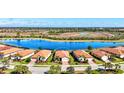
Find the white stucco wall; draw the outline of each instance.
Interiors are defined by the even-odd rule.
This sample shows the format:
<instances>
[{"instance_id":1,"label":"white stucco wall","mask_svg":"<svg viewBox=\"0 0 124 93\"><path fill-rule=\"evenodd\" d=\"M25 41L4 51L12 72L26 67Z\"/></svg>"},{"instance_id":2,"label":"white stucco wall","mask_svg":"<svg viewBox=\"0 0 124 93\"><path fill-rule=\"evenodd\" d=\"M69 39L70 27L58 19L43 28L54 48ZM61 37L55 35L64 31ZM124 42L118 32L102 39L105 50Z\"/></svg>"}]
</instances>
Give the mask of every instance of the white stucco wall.
<instances>
[{"instance_id":1,"label":"white stucco wall","mask_svg":"<svg viewBox=\"0 0 124 93\"><path fill-rule=\"evenodd\" d=\"M21 60L25 59L32 56L33 54L34 56L34 52L26 56L22 57L21 56Z\"/></svg>"},{"instance_id":2,"label":"white stucco wall","mask_svg":"<svg viewBox=\"0 0 124 93\"><path fill-rule=\"evenodd\" d=\"M83 57L79 57L78 59L77 57L78 61L83 62L85 59Z\"/></svg>"},{"instance_id":3,"label":"white stucco wall","mask_svg":"<svg viewBox=\"0 0 124 93\"><path fill-rule=\"evenodd\" d=\"M86 58L86 60L91 61L93 61L93 58Z\"/></svg>"},{"instance_id":4,"label":"white stucco wall","mask_svg":"<svg viewBox=\"0 0 124 93\"><path fill-rule=\"evenodd\" d=\"M62 61L69 61L69 58L64 57L63 59L62 57Z\"/></svg>"},{"instance_id":5,"label":"white stucco wall","mask_svg":"<svg viewBox=\"0 0 124 93\"><path fill-rule=\"evenodd\" d=\"M46 61L51 54L52 53L48 54L47 58L46 56L44 60L43 58L43 61Z\"/></svg>"},{"instance_id":6,"label":"white stucco wall","mask_svg":"<svg viewBox=\"0 0 124 93\"><path fill-rule=\"evenodd\" d=\"M108 56L103 56L100 58L104 61L107 61L108 60Z\"/></svg>"},{"instance_id":7,"label":"white stucco wall","mask_svg":"<svg viewBox=\"0 0 124 93\"><path fill-rule=\"evenodd\" d=\"M120 55L120 58L124 58L124 55Z\"/></svg>"}]
</instances>

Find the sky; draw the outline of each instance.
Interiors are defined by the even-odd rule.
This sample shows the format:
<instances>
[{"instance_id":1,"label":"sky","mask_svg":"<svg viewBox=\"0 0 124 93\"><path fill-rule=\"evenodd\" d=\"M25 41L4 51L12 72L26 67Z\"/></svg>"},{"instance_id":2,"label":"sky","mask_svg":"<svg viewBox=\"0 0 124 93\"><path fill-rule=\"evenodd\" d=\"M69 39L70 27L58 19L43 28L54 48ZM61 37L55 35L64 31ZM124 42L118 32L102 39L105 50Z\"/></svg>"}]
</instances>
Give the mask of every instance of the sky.
<instances>
[{"instance_id":1,"label":"sky","mask_svg":"<svg viewBox=\"0 0 124 93\"><path fill-rule=\"evenodd\" d=\"M0 18L0 27L124 27L124 18Z\"/></svg>"}]
</instances>

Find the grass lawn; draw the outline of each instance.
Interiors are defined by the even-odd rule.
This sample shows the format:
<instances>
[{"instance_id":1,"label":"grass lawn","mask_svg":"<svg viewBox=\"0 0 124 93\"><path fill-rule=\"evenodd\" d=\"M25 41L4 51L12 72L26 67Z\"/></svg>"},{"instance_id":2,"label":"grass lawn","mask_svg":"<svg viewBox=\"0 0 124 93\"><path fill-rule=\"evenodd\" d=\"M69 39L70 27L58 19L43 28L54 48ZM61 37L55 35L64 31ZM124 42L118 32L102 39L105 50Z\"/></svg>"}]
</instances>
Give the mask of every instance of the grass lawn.
<instances>
[{"instance_id":1,"label":"grass lawn","mask_svg":"<svg viewBox=\"0 0 124 93\"><path fill-rule=\"evenodd\" d=\"M96 58L95 58L94 59L96 64L103 64L106 63L101 60Z\"/></svg>"},{"instance_id":2,"label":"grass lawn","mask_svg":"<svg viewBox=\"0 0 124 93\"><path fill-rule=\"evenodd\" d=\"M19 61L21 62L15 61L17 62L13 62L10 64L16 65L27 64L28 64L28 63L24 61Z\"/></svg>"},{"instance_id":3,"label":"grass lawn","mask_svg":"<svg viewBox=\"0 0 124 93\"><path fill-rule=\"evenodd\" d=\"M13 70L14 69L8 69L4 71L6 75L7 74L10 74Z\"/></svg>"},{"instance_id":4,"label":"grass lawn","mask_svg":"<svg viewBox=\"0 0 124 93\"><path fill-rule=\"evenodd\" d=\"M124 60L120 58L114 57L114 60L111 62L115 63L124 62Z\"/></svg>"},{"instance_id":5,"label":"grass lawn","mask_svg":"<svg viewBox=\"0 0 124 93\"><path fill-rule=\"evenodd\" d=\"M36 65L62 65L60 63L50 62L40 62L38 63L34 64Z\"/></svg>"}]
</instances>

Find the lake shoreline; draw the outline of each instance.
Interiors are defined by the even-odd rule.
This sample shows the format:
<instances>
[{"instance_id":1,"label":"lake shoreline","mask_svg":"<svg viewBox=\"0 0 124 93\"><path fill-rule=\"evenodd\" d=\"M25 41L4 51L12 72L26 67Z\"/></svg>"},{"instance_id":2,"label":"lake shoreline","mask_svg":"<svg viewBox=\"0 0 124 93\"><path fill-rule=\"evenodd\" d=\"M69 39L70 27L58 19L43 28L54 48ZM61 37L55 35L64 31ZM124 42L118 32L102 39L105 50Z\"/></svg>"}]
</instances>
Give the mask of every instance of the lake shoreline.
<instances>
[{"instance_id":1,"label":"lake shoreline","mask_svg":"<svg viewBox=\"0 0 124 93\"><path fill-rule=\"evenodd\" d=\"M24 39L20 38L4 38L3 40L3 37L0 41L0 44L8 45L22 48L30 49L34 49L36 50L40 48L42 49L55 50L73 50L82 49L86 49L90 46L96 49L97 48L108 47L123 46L124 46L124 42L109 41L105 41L97 40L97 41L92 40L78 41L80 40L76 41L75 40L73 41L68 40L70 41L65 40L67 41L61 41L45 39L37 38L22 38Z\"/></svg>"},{"instance_id":2,"label":"lake shoreline","mask_svg":"<svg viewBox=\"0 0 124 93\"><path fill-rule=\"evenodd\" d=\"M118 40L56 40L44 38L0 38L0 40L43 40L55 42L124 42L124 39Z\"/></svg>"}]
</instances>

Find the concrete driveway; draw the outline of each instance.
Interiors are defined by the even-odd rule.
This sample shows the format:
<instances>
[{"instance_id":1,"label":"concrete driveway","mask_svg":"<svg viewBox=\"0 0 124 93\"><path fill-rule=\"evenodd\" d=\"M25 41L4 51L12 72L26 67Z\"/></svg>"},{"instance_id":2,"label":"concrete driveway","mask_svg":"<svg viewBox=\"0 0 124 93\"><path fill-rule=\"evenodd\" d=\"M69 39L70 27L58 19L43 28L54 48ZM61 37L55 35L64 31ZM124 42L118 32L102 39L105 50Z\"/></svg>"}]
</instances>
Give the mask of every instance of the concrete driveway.
<instances>
[{"instance_id":1,"label":"concrete driveway","mask_svg":"<svg viewBox=\"0 0 124 93\"><path fill-rule=\"evenodd\" d=\"M90 65L92 70L99 68L98 67L98 65L92 61L88 61L89 65Z\"/></svg>"}]
</instances>

